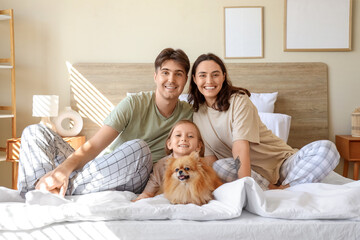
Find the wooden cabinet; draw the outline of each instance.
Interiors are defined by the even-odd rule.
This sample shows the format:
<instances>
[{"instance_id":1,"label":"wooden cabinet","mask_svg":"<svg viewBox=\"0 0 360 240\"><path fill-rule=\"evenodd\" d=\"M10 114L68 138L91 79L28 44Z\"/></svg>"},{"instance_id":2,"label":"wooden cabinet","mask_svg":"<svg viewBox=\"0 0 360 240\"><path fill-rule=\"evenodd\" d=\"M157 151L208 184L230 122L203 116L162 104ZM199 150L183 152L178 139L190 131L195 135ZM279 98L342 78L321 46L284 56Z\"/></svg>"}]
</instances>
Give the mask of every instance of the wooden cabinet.
<instances>
[{"instance_id":1,"label":"wooden cabinet","mask_svg":"<svg viewBox=\"0 0 360 240\"><path fill-rule=\"evenodd\" d=\"M360 164L360 137L353 137L350 135L336 135L336 145L339 152L344 161L343 177L347 177L348 173L349 162L353 162L354 164L354 173L353 178L354 180L358 180L358 176Z\"/></svg>"}]
</instances>

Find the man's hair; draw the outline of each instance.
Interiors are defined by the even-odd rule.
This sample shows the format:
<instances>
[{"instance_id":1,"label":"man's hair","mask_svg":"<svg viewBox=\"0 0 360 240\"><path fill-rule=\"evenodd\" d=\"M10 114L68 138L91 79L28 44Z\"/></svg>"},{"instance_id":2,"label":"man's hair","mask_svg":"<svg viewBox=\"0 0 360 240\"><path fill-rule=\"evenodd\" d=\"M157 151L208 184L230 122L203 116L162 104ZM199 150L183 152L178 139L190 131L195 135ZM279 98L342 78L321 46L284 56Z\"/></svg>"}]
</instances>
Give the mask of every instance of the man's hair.
<instances>
[{"instance_id":1,"label":"man's hair","mask_svg":"<svg viewBox=\"0 0 360 240\"><path fill-rule=\"evenodd\" d=\"M188 74L190 67L190 62L188 57L185 53L185 52L180 49L177 49L175 50L171 48L165 48L167 49L163 49L157 57L155 61L155 71L157 71L161 67L164 62L169 60L173 60L178 63L184 68L186 75Z\"/></svg>"}]
</instances>

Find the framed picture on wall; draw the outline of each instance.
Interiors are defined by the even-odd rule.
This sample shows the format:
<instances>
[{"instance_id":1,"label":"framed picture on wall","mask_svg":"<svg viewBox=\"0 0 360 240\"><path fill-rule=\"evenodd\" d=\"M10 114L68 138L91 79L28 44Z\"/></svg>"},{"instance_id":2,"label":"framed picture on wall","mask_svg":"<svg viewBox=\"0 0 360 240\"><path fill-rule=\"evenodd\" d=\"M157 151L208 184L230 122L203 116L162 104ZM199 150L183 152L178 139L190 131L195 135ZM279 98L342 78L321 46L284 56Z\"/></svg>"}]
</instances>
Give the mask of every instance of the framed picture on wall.
<instances>
[{"instance_id":1,"label":"framed picture on wall","mask_svg":"<svg viewBox=\"0 0 360 240\"><path fill-rule=\"evenodd\" d=\"M252 7L224 7L224 26L225 58L264 58L263 35L263 7Z\"/></svg>"},{"instance_id":2,"label":"framed picture on wall","mask_svg":"<svg viewBox=\"0 0 360 240\"><path fill-rule=\"evenodd\" d=\"M284 43L284 51L351 51L351 39L352 17L352 0L285 0Z\"/></svg>"}]
</instances>

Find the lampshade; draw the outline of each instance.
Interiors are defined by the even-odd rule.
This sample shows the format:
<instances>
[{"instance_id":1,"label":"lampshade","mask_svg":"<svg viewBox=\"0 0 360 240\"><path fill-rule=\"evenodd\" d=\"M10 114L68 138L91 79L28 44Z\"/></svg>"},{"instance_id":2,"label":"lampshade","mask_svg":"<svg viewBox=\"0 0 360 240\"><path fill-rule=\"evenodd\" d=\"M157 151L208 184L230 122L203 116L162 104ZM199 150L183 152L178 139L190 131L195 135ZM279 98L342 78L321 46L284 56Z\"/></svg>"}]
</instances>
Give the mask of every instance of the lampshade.
<instances>
[{"instance_id":1,"label":"lampshade","mask_svg":"<svg viewBox=\"0 0 360 240\"><path fill-rule=\"evenodd\" d=\"M59 101L59 96L55 95L33 95L33 111L32 116L37 117L55 117L58 115Z\"/></svg>"}]
</instances>

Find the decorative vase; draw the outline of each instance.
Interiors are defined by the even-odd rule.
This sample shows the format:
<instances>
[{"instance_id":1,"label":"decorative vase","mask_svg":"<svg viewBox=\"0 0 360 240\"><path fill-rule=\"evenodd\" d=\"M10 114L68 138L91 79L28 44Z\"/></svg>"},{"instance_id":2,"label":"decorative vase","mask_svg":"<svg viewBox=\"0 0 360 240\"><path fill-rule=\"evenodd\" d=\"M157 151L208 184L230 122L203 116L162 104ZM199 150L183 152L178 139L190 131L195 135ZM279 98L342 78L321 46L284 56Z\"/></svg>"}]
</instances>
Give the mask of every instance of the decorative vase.
<instances>
[{"instance_id":1,"label":"decorative vase","mask_svg":"<svg viewBox=\"0 0 360 240\"><path fill-rule=\"evenodd\" d=\"M78 135L81 131L83 127L83 120L80 114L72 109L70 106L68 106L55 118L54 122L56 129L57 133L61 136L66 137L70 137Z\"/></svg>"}]
</instances>

